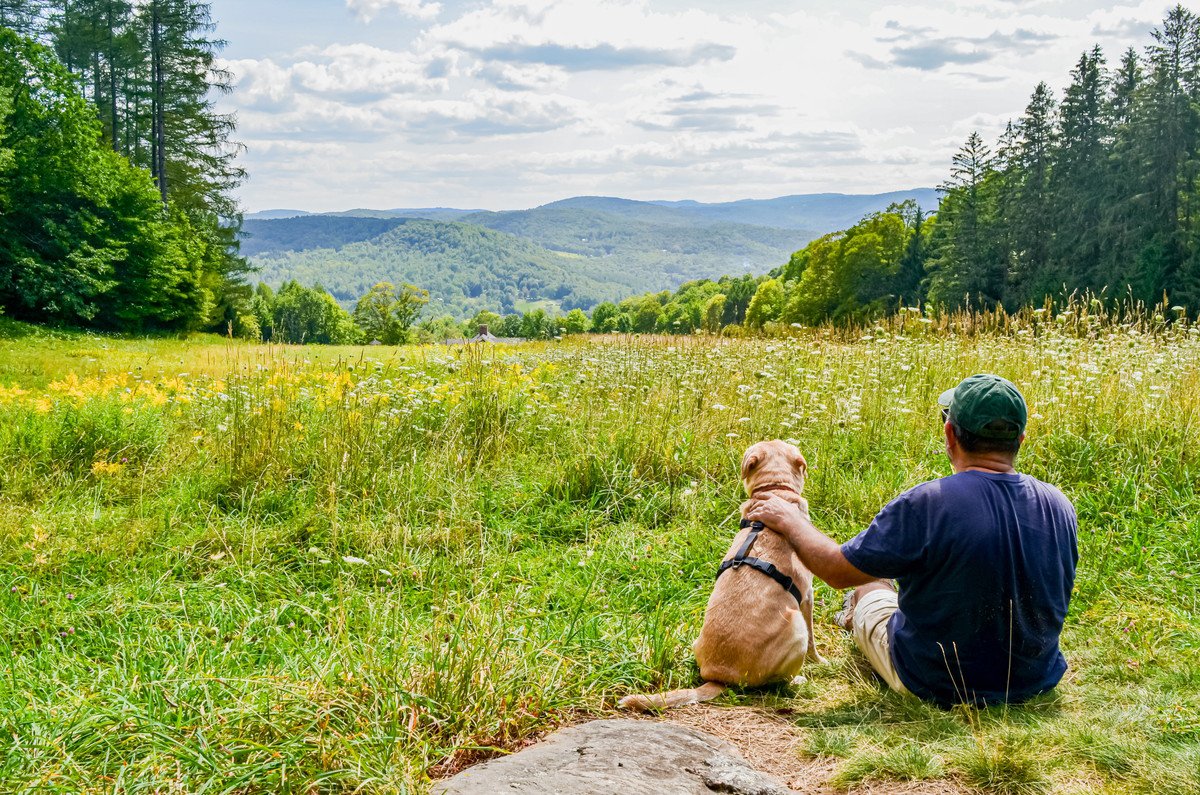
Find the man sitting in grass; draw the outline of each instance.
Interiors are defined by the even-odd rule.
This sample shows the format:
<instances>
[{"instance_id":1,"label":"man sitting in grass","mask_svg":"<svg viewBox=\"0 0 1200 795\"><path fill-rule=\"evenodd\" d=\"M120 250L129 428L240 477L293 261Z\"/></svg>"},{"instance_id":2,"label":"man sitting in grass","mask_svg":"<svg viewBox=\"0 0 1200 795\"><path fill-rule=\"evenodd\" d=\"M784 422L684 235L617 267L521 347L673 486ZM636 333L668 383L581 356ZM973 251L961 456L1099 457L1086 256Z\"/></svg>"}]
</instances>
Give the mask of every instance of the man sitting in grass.
<instances>
[{"instance_id":1,"label":"man sitting in grass","mask_svg":"<svg viewBox=\"0 0 1200 795\"><path fill-rule=\"evenodd\" d=\"M837 619L889 687L941 704L1018 702L1054 688L1068 667L1058 647L1078 561L1076 516L1072 504L1058 489L1013 469L1028 418L1025 400L1011 382L993 375L974 375L942 395L945 444L955 474L915 486L889 503L860 535L840 546L814 527L805 508L772 496L747 503L745 516L783 533L804 563L833 589L852 588Z\"/></svg>"}]
</instances>

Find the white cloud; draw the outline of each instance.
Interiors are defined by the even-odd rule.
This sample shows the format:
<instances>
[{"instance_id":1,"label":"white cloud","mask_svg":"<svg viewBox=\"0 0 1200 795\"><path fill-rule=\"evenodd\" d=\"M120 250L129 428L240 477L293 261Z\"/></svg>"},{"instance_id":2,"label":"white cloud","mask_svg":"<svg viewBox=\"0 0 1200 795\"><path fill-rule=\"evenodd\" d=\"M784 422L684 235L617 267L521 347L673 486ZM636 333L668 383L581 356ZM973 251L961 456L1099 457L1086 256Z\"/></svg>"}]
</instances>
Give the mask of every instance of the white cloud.
<instances>
[{"instance_id":1,"label":"white cloud","mask_svg":"<svg viewBox=\"0 0 1200 795\"><path fill-rule=\"evenodd\" d=\"M292 79L299 90L332 95L346 95L349 100L364 100L396 93L423 90L435 90L445 83L426 76L426 61L407 53L387 50L365 44L327 46L316 59L298 61L291 66Z\"/></svg>"},{"instance_id":2,"label":"white cloud","mask_svg":"<svg viewBox=\"0 0 1200 795\"><path fill-rule=\"evenodd\" d=\"M734 53L726 37L730 28L720 15L695 9L680 13L653 12L646 0L496 0L489 4L429 30L421 40L473 53L485 60L524 63L545 63L566 68L623 68L630 65L691 66L704 60L727 60Z\"/></svg>"},{"instance_id":3,"label":"white cloud","mask_svg":"<svg viewBox=\"0 0 1200 795\"><path fill-rule=\"evenodd\" d=\"M384 10L393 9L405 15L424 20L436 18L441 10L441 4L437 2L424 2L424 0L346 0L347 7L358 15L363 21L369 22Z\"/></svg>"},{"instance_id":4,"label":"white cloud","mask_svg":"<svg viewBox=\"0 0 1200 795\"><path fill-rule=\"evenodd\" d=\"M252 178L242 193L252 209L278 205L331 209L359 206L471 205L504 208L529 206L578 193L719 200L821 191L872 191L936 184L945 178L952 153L975 128L991 142L1009 118L1019 116L1038 80L1060 93L1079 54L1099 40L1114 63L1126 46L1143 44L1164 11L1154 2L968 0L807 4L803 11L787 0L758 0L746 6L702 0L687 5L645 0L449 0L347 0L347 6L365 20L392 11L410 17L364 27L347 18L343 29L304 31L310 46L289 51L240 47L228 64L241 80L223 106L238 111Z\"/></svg>"}]
</instances>

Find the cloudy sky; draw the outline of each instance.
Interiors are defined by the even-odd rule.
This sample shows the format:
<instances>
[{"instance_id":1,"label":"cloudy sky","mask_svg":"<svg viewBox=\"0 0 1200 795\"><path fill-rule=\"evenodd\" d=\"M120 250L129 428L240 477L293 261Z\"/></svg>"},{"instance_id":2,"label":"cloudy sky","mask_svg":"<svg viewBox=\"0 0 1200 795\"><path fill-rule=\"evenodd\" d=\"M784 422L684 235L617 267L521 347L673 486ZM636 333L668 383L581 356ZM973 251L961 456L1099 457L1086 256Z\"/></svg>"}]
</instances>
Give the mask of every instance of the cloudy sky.
<instances>
[{"instance_id":1,"label":"cloudy sky","mask_svg":"<svg viewBox=\"0 0 1200 795\"><path fill-rule=\"evenodd\" d=\"M944 178L951 154L974 128L993 138L1006 120L1019 114L1039 79L1061 92L1081 51L1099 43L1113 63L1128 46L1143 48L1168 7L1165 2L1043 2L1032 0L877 2L870 0L469 0L212 0L219 35L229 42L223 56L237 77L237 90L221 104L237 113L250 179L240 192L245 209L296 208L313 210L445 206L497 209L523 208L574 195L717 201L817 192L876 192L936 184Z\"/></svg>"}]
</instances>

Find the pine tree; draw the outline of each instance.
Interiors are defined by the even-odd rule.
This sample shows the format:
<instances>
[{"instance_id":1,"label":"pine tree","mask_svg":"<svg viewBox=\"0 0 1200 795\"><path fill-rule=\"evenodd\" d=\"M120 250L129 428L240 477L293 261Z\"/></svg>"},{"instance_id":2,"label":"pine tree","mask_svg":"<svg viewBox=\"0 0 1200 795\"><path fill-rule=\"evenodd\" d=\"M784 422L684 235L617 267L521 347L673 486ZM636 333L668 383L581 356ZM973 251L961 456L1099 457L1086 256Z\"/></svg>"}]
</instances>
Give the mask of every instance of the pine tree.
<instances>
[{"instance_id":1,"label":"pine tree","mask_svg":"<svg viewBox=\"0 0 1200 795\"><path fill-rule=\"evenodd\" d=\"M908 305L918 305L924 301L923 285L928 255L926 215L916 203L910 200L896 209L902 213L906 222L908 235L903 254L900 259L892 293Z\"/></svg>"},{"instance_id":2,"label":"pine tree","mask_svg":"<svg viewBox=\"0 0 1200 795\"><path fill-rule=\"evenodd\" d=\"M0 27L9 29L22 36L33 37L39 33L41 28L41 0L0 0Z\"/></svg>"},{"instance_id":3,"label":"pine tree","mask_svg":"<svg viewBox=\"0 0 1200 795\"><path fill-rule=\"evenodd\" d=\"M973 132L953 158L950 179L939 188L946 194L940 208L936 242L937 255L930 263L930 300L952 307L973 301L992 306L1001 300L1004 288L1004 260L997 255L995 234L995 175L993 154L978 132Z\"/></svg>"},{"instance_id":4,"label":"pine tree","mask_svg":"<svg viewBox=\"0 0 1200 795\"><path fill-rule=\"evenodd\" d=\"M1131 263L1136 261L1141 251L1143 236L1140 232L1139 219L1145 212L1147 189L1144 170L1138 160L1140 144L1134 118L1144 81L1142 65L1136 49L1130 48L1123 53L1120 64L1113 75L1105 112L1109 136L1107 151L1103 157L1104 179L1101 207L1100 234L1102 250L1099 267L1091 281L1091 288L1098 290L1108 287L1121 293L1130 282Z\"/></svg>"},{"instance_id":5,"label":"pine tree","mask_svg":"<svg viewBox=\"0 0 1200 795\"><path fill-rule=\"evenodd\" d=\"M1054 235L1052 273L1043 288L1061 286L1064 282L1097 290L1105 285L1101 273L1102 237L1101 223L1106 184L1106 149L1111 133L1105 111L1108 83L1103 52L1098 47L1082 55L1072 73L1072 81L1066 90L1061 107L1058 136L1051 181Z\"/></svg>"},{"instance_id":6,"label":"pine tree","mask_svg":"<svg viewBox=\"0 0 1200 795\"><path fill-rule=\"evenodd\" d=\"M1017 126L1018 136L1015 167L1016 199L1014 216L1010 219L1015 256L1009 266L1008 283L1005 295L1015 304L1039 298L1048 286L1047 273L1052 240L1050 180L1054 133L1055 102L1046 83L1038 84Z\"/></svg>"},{"instance_id":7,"label":"pine tree","mask_svg":"<svg viewBox=\"0 0 1200 795\"><path fill-rule=\"evenodd\" d=\"M1195 14L1177 5L1170 11L1161 28L1153 32L1155 43L1148 48L1148 76L1134 109L1135 147L1133 152L1145 177L1146 199L1138 220L1145 230L1145 240L1132 281L1135 295L1146 300L1155 300L1168 286L1173 286L1188 253L1194 210L1192 199L1195 188L1197 150L1200 145L1200 24Z\"/></svg>"},{"instance_id":8,"label":"pine tree","mask_svg":"<svg viewBox=\"0 0 1200 795\"><path fill-rule=\"evenodd\" d=\"M212 95L232 91L232 76L216 66L216 57L225 42L210 37L213 29L209 3L195 0L148 0L139 11L148 34L151 158L151 172L158 183L165 202L177 203L189 210L196 208L231 216L236 210L229 193L244 178L244 173L234 162L240 148L229 140L236 127L233 117L215 112Z\"/></svg>"},{"instance_id":9,"label":"pine tree","mask_svg":"<svg viewBox=\"0 0 1200 795\"><path fill-rule=\"evenodd\" d=\"M45 47L0 29L0 93L9 99L11 111L0 129L0 153L8 152L3 212L0 216L0 302L6 313L24 319L95 323L120 328L193 328L200 315L195 250L199 240L188 225L165 214L147 174L110 150L93 109L78 92L77 84Z\"/></svg>"},{"instance_id":10,"label":"pine tree","mask_svg":"<svg viewBox=\"0 0 1200 795\"><path fill-rule=\"evenodd\" d=\"M79 78L104 124L106 134L114 151L129 153L129 147L120 145L126 133L122 111L128 104L125 93L130 86L133 70L140 61L140 44L132 29L132 3L128 0L64 0L53 17L51 30L58 56Z\"/></svg>"}]
</instances>

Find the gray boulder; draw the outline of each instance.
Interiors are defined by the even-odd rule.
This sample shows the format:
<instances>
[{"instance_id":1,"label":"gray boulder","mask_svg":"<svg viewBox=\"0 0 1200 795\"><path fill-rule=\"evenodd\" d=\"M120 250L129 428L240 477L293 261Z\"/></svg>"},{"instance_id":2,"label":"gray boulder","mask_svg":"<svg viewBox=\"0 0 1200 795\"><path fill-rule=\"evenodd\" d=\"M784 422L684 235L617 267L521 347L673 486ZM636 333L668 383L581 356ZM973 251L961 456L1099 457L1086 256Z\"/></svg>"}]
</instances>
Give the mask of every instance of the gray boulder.
<instances>
[{"instance_id":1,"label":"gray boulder","mask_svg":"<svg viewBox=\"0 0 1200 795\"><path fill-rule=\"evenodd\" d=\"M753 770L730 743L695 730L671 724L637 720L601 720L557 731L544 741L510 756L497 758L465 770L433 787L437 795L561 795L707 795L712 792L732 795L787 795L791 791L772 778Z\"/></svg>"}]
</instances>

